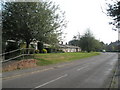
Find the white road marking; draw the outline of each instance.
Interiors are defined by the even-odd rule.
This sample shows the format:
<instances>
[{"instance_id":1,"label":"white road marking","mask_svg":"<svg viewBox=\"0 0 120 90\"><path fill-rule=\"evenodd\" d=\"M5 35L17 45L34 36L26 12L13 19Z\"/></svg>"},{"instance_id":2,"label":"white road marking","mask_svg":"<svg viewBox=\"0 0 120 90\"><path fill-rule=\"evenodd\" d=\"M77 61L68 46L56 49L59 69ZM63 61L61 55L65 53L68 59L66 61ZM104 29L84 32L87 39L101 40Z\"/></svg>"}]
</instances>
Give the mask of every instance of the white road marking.
<instances>
[{"instance_id":1,"label":"white road marking","mask_svg":"<svg viewBox=\"0 0 120 90\"><path fill-rule=\"evenodd\" d=\"M85 66L83 67L82 67L76 70L79 71L89 66Z\"/></svg>"},{"instance_id":2,"label":"white road marking","mask_svg":"<svg viewBox=\"0 0 120 90\"><path fill-rule=\"evenodd\" d=\"M58 80L64 77L68 76L68 74L66 74L64 75L52 80L45 83L36 87L33 89L32 90L42 87L48 84Z\"/></svg>"}]
</instances>

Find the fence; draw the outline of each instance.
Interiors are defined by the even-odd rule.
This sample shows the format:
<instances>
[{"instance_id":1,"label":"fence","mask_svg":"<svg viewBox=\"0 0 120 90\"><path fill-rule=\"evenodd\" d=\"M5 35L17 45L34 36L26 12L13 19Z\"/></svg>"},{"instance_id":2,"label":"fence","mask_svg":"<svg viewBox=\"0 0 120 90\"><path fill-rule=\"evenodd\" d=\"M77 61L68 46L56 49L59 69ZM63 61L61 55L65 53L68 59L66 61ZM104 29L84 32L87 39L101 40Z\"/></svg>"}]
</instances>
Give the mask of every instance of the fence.
<instances>
[{"instance_id":1,"label":"fence","mask_svg":"<svg viewBox=\"0 0 120 90\"><path fill-rule=\"evenodd\" d=\"M0 62L7 62L13 60L19 60L23 59L34 58L35 50L36 49L30 48L21 48L23 49L18 49L8 52L7 52L0 54L1 59Z\"/></svg>"}]
</instances>

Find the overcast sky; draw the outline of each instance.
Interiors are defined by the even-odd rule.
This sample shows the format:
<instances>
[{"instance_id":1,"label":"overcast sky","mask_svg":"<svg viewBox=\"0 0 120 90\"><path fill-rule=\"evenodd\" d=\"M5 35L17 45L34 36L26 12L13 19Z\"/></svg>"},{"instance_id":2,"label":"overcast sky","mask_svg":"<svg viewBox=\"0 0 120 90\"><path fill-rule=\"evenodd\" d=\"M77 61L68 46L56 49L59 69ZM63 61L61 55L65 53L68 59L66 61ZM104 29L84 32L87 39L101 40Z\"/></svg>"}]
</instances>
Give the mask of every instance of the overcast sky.
<instances>
[{"instance_id":1,"label":"overcast sky","mask_svg":"<svg viewBox=\"0 0 120 90\"><path fill-rule=\"evenodd\" d=\"M105 8L106 4L105 3L106 0L49 0L55 2L57 6L58 5L59 5L61 10L67 12L65 13L66 19L68 22L67 28L63 30L65 34L66 32L67 34L62 35L66 37L64 39L64 43L65 43L73 39L73 36L78 34L79 31L80 35L83 35L88 27L91 31L95 37L97 39L104 42L104 43L108 43L109 44L110 42L114 42L114 41L118 40L118 32L113 30L112 31L113 26L109 25L110 18L105 15L102 11L103 8L104 13L106 11ZM109 1L111 0L107 0ZM102 5L102 9L101 8Z\"/></svg>"},{"instance_id":2,"label":"overcast sky","mask_svg":"<svg viewBox=\"0 0 120 90\"><path fill-rule=\"evenodd\" d=\"M51 0L53 1L60 6L61 10L66 12L66 19L68 22L67 28L64 31L64 33L68 33L64 36L66 36L64 40L64 42L68 42L68 41L72 40L73 36L78 34L78 31L82 36L88 27L89 28L90 28L92 32L96 39L97 39L104 42L104 43L108 43L109 44L110 42L114 42L114 41L118 40L118 32L112 30L112 26L110 25L109 24L110 19L102 12L101 5L103 9L104 12L105 10L105 0Z\"/></svg>"}]
</instances>

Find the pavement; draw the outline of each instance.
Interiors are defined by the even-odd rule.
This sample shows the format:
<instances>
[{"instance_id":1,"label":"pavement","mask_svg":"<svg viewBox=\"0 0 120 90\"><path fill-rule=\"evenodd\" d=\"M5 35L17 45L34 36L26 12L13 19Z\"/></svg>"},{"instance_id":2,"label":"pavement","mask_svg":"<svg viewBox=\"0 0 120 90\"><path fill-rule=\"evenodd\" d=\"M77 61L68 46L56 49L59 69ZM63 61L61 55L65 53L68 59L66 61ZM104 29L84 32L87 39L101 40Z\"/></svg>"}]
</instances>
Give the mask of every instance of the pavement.
<instances>
[{"instance_id":1,"label":"pavement","mask_svg":"<svg viewBox=\"0 0 120 90\"><path fill-rule=\"evenodd\" d=\"M116 66L114 70L115 70L111 81L110 88L120 88L120 53L118 53L118 63L116 63Z\"/></svg>"},{"instance_id":2,"label":"pavement","mask_svg":"<svg viewBox=\"0 0 120 90\"><path fill-rule=\"evenodd\" d=\"M95 56L88 58L74 61L70 62L62 63L53 65L43 66L21 70L17 70L8 72L4 72L2 75L3 83L2 83L3 88L30 88L34 89L39 88L104 88L109 86L111 79L111 75L114 73L112 73L117 61L117 54L115 53L102 53L101 55Z\"/></svg>"}]
</instances>

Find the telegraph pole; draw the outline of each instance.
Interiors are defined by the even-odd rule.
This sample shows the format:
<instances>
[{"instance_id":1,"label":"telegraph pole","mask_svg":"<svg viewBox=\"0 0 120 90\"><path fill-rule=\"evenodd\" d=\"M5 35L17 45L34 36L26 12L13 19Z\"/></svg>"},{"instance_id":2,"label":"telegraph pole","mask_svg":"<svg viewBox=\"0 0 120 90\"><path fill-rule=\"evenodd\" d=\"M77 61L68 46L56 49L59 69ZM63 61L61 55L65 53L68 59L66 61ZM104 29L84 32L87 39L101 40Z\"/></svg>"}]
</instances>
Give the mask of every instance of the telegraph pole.
<instances>
[{"instance_id":1,"label":"telegraph pole","mask_svg":"<svg viewBox=\"0 0 120 90\"><path fill-rule=\"evenodd\" d=\"M120 20L118 23L118 88L120 88Z\"/></svg>"}]
</instances>

